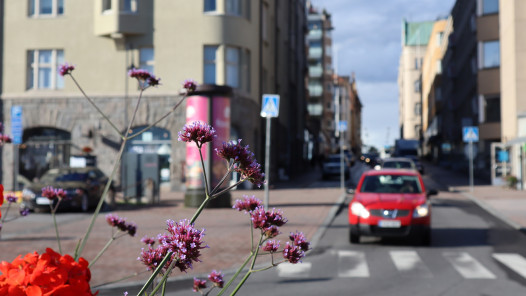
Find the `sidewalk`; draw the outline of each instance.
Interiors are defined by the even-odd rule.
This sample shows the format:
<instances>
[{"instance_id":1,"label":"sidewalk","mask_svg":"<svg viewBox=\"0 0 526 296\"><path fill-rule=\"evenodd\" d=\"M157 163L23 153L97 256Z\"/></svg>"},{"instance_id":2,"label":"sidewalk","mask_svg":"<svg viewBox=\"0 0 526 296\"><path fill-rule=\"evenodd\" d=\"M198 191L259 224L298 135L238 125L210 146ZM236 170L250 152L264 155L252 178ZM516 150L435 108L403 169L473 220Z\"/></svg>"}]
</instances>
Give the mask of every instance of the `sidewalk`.
<instances>
[{"instance_id":1,"label":"sidewalk","mask_svg":"<svg viewBox=\"0 0 526 296\"><path fill-rule=\"evenodd\" d=\"M191 218L196 209L184 207L184 193L164 190L161 193L161 203L157 205L129 205L121 206L112 213L138 224L136 237L127 236L115 240L101 258L91 267L92 275L91 284L94 290L100 290L99 295L122 295L122 292L115 294L115 291L133 290L143 284L150 274L142 263L136 260L145 245L139 241L144 236L155 237L166 230L166 220L171 219L175 221ZM288 219L288 223L280 229L282 234L276 238L284 245L288 240L289 232L302 231L313 245L320 239L323 226L329 224L336 211L344 201L346 196L339 187L321 187L321 174L317 169L306 173L300 178L275 184L269 195L269 208L282 209L284 216ZM206 229L204 240L209 248L202 250L202 262L194 264L194 268L186 273L175 272L170 280L194 278L197 274L202 277L214 269L221 270L226 273L239 267L249 253L250 247L250 224L248 215L230 208L206 208L196 221L196 228ZM30 215L22 219L18 219L5 225L0 242L1 249L0 260L12 261L17 255L37 251L41 254L48 246L58 251L51 215L47 224L35 225L36 219ZM91 219L91 215L59 213L57 217L61 239L63 253L73 254L78 241L84 234ZM97 219L90 237L82 256L90 262L110 239L111 231L105 220L106 213L101 213ZM253 195L264 201L264 189L258 190L232 190L232 203L244 195ZM135 273L139 275L114 284L98 286L116 281ZM184 287L191 290L191 284L186 287L186 282Z\"/></svg>"},{"instance_id":2,"label":"sidewalk","mask_svg":"<svg viewBox=\"0 0 526 296\"><path fill-rule=\"evenodd\" d=\"M526 232L526 191L510 189L503 186L493 186L477 179L474 180L473 192L469 184L469 176L461 173L445 169L429 163L424 163L426 170L426 175L438 183L438 189L442 191L445 190L459 193L465 197L473 201L493 215L499 218L514 228Z\"/></svg>"}]
</instances>

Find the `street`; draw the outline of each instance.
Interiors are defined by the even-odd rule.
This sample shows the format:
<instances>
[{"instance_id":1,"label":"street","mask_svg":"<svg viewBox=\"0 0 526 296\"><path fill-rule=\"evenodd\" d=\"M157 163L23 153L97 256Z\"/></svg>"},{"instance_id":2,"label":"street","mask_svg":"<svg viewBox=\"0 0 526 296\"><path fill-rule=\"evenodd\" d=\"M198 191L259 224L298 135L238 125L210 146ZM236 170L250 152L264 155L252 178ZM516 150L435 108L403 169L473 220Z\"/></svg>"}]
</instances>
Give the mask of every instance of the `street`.
<instances>
[{"instance_id":1,"label":"street","mask_svg":"<svg viewBox=\"0 0 526 296\"><path fill-rule=\"evenodd\" d=\"M347 201L325 232L316 248L307 255L302 264L294 265L282 265L275 269L254 274L240 291L240 295L387 295L391 296L404 295L439 295L443 296L472 295L524 295L526 291L526 276L524 262L526 255L526 235L502 222L456 192L446 192L444 187L428 177L424 176L427 187L440 189L440 194L432 199L433 208L432 229L432 242L429 247L415 246L409 241L398 239L381 239L369 237L362 238L360 245L349 244L347 214ZM337 179L312 184L311 187L340 186ZM189 289L182 289L169 295L196 295ZM354 168L353 172L365 169L359 166ZM172 286L180 289L182 284ZM192 283L188 281L184 285L188 286Z\"/></svg>"}]
</instances>

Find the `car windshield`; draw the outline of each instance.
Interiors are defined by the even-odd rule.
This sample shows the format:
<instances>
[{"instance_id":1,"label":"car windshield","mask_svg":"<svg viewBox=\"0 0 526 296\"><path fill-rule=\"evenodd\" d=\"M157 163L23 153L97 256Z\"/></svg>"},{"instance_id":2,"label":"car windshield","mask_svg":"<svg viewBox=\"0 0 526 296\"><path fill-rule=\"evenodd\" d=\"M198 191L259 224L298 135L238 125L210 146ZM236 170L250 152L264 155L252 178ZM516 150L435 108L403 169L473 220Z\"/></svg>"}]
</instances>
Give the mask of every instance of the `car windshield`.
<instances>
[{"instance_id":1,"label":"car windshield","mask_svg":"<svg viewBox=\"0 0 526 296\"><path fill-rule=\"evenodd\" d=\"M63 171L55 170L51 170L42 176L40 181L43 183L56 182L79 181L84 181L88 178L88 174L83 172L70 171L66 171L62 170Z\"/></svg>"},{"instance_id":2,"label":"car windshield","mask_svg":"<svg viewBox=\"0 0 526 296\"><path fill-rule=\"evenodd\" d=\"M384 162L383 167L386 168L394 168L407 169L411 169L412 167L411 162L405 161L387 161L389 162Z\"/></svg>"},{"instance_id":3,"label":"car windshield","mask_svg":"<svg viewBox=\"0 0 526 296\"><path fill-rule=\"evenodd\" d=\"M335 163L340 162L340 158L341 159L339 155L332 155L327 158L327 162Z\"/></svg>"},{"instance_id":4,"label":"car windshield","mask_svg":"<svg viewBox=\"0 0 526 296\"><path fill-rule=\"evenodd\" d=\"M409 175L374 175L370 176L366 176L363 181L360 192L377 193L422 193L422 189L419 180L417 176Z\"/></svg>"}]
</instances>

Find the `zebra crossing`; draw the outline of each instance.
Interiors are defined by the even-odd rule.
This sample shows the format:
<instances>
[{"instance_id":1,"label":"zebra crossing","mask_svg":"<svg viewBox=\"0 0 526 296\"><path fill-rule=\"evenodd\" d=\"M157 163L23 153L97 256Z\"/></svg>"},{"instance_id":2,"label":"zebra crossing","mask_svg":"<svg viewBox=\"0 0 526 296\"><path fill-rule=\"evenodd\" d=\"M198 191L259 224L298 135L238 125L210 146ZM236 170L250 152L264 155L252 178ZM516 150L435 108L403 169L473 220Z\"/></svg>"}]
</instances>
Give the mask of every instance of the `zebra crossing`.
<instances>
[{"instance_id":1,"label":"zebra crossing","mask_svg":"<svg viewBox=\"0 0 526 296\"><path fill-rule=\"evenodd\" d=\"M490 280L498 278L493 267L484 266L480 259L476 258L469 253L464 251L443 251L435 254L435 256L439 256L460 276L466 279L483 279ZM367 261L367 256L374 256L364 251L348 250L339 250L334 252L336 262L332 277L345 278L375 278L375 271ZM437 276L437 272L434 272L432 267L426 264L419 253L415 250L390 250L388 256L394 267L397 272L404 276L423 278L433 278ZM493 253L487 260L493 259L503 265L526 280L526 258L519 254L513 253ZM280 264L277 269L278 276L284 278L308 278L315 271L316 265L311 262L304 262L300 264Z\"/></svg>"}]
</instances>

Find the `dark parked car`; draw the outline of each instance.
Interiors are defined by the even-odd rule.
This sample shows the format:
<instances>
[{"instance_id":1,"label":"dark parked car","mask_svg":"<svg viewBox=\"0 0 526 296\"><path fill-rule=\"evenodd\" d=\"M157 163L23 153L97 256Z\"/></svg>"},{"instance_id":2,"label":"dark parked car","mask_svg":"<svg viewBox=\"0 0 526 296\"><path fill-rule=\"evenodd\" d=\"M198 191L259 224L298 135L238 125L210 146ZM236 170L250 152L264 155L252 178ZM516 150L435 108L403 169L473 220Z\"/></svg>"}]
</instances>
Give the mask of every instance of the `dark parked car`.
<instances>
[{"instance_id":1,"label":"dark parked car","mask_svg":"<svg viewBox=\"0 0 526 296\"><path fill-rule=\"evenodd\" d=\"M61 188L66 192L66 197L59 203L59 210L73 209L85 212L96 207L102 195L103 191L108 179L101 170L95 167L88 167L78 168L69 167L65 168L58 168L47 171L40 179L40 180L25 188L22 193L23 205L31 210L38 211L50 211L50 200L46 197L42 197L42 188L50 186L56 189ZM113 197L115 193L114 187L110 187L110 191L108 193L108 197ZM53 200L55 205L58 200Z\"/></svg>"},{"instance_id":2,"label":"dark parked car","mask_svg":"<svg viewBox=\"0 0 526 296\"><path fill-rule=\"evenodd\" d=\"M322 168L322 175L323 179L327 179L331 176L339 176L341 172L341 163L342 163L340 154L331 154L323 161ZM349 159L344 156L343 160L343 164L344 174L346 179L350 177L350 169L351 165Z\"/></svg>"}]
</instances>

